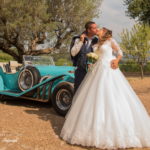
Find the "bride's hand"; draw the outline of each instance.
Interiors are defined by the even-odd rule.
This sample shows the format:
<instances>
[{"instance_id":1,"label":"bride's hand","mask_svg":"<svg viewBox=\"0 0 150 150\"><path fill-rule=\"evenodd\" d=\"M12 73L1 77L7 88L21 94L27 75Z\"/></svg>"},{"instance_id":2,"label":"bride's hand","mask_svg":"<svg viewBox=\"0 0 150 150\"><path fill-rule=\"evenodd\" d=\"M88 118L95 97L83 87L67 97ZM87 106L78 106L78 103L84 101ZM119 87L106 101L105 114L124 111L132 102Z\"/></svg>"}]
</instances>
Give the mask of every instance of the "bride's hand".
<instances>
[{"instance_id":1,"label":"bride's hand","mask_svg":"<svg viewBox=\"0 0 150 150\"><path fill-rule=\"evenodd\" d=\"M118 59L113 59L111 62L111 68L113 69L117 69L118 67L118 61L119 63Z\"/></svg>"}]
</instances>

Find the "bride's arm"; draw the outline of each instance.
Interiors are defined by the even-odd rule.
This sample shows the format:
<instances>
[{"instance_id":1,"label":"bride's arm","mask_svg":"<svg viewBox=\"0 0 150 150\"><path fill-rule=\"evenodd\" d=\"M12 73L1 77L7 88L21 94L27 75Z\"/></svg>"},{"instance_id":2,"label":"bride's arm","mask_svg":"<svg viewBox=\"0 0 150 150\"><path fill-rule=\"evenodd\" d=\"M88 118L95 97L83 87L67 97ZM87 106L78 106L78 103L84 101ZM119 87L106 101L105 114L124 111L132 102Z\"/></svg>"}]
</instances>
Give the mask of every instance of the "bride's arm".
<instances>
[{"instance_id":1,"label":"bride's arm","mask_svg":"<svg viewBox=\"0 0 150 150\"><path fill-rule=\"evenodd\" d=\"M111 44L113 51L117 53L117 58L116 58L118 62L120 61L123 55L123 53L121 49L120 48L120 47L117 42L113 39L111 39Z\"/></svg>"},{"instance_id":2,"label":"bride's arm","mask_svg":"<svg viewBox=\"0 0 150 150\"><path fill-rule=\"evenodd\" d=\"M113 39L111 39L111 46L113 50L113 52L116 52L117 54L117 55L116 59L115 59L111 61L111 65L112 69L117 69L118 68L118 64L121 59L123 55L123 53L121 49L120 48L120 47L117 42Z\"/></svg>"}]
</instances>

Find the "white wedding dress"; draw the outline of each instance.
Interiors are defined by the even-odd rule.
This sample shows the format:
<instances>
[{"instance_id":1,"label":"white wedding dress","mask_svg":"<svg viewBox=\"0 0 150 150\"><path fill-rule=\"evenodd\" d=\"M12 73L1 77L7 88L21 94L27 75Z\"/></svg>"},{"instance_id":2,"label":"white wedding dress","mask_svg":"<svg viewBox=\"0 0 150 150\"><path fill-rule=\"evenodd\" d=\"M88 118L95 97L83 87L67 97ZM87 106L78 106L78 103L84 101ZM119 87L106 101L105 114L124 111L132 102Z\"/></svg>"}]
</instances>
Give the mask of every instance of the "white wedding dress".
<instances>
[{"instance_id":1,"label":"white wedding dress","mask_svg":"<svg viewBox=\"0 0 150 150\"><path fill-rule=\"evenodd\" d=\"M146 110L138 97L118 67L118 69L112 69L110 65L111 60L116 58L113 54L113 50L111 46L111 42L115 40L111 39L106 41L99 49L100 57L96 63L92 71L88 72L82 83L74 96L72 105L70 111L67 113L65 122L63 127L61 131L60 137L66 141L71 144L75 144L85 146L90 146L105 149L130 148L128 147L150 147L150 118Z\"/></svg>"}]
</instances>

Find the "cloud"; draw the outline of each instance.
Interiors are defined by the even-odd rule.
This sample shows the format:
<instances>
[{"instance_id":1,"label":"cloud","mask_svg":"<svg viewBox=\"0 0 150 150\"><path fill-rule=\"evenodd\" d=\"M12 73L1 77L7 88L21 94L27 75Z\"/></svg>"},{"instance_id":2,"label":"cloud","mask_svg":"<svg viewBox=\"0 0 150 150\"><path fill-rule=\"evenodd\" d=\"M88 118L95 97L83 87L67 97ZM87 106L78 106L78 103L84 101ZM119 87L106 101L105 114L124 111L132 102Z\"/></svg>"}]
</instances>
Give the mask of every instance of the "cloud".
<instances>
[{"instance_id":1,"label":"cloud","mask_svg":"<svg viewBox=\"0 0 150 150\"><path fill-rule=\"evenodd\" d=\"M123 0L117 0L119 1L113 0L104 0L101 7L101 12L100 17L95 19L94 21L96 21L98 25L107 27L108 28L112 30L113 32L114 38L117 38L115 39L120 40L119 35L122 31L122 30L126 28L131 29L131 28L135 23L135 21L126 16L125 12L126 10L126 8L123 3Z\"/></svg>"}]
</instances>

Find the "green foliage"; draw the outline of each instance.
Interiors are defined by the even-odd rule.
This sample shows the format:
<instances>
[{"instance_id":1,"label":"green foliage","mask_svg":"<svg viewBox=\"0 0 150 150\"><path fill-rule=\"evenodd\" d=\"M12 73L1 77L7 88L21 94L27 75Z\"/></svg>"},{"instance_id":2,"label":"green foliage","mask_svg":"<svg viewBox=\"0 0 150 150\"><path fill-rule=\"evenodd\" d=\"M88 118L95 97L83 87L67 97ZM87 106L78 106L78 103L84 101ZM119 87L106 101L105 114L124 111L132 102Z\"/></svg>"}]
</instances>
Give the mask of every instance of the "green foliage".
<instances>
[{"instance_id":1,"label":"green foliage","mask_svg":"<svg viewBox=\"0 0 150 150\"><path fill-rule=\"evenodd\" d=\"M68 61L68 59L61 58L59 59L55 62L55 65L60 66L72 66L72 62L70 61Z\"/></svg>"},{"instance_id":2,"label":"green foliage","mask_svg":"<svg viewBox=\"0 0 150 150\"><path fill-rule=\"evenodd\" d=\"M52 15L52 20L56 22L57 26L57 30L59 33L59 30L63 31L66 27L73 32L80 32L83 30L84 26L85 23L90 20L94 17L98 16L99 12L99 7L101 3L101 0L64 0L48 0L49 11Z\"/></svg>"},{"instance_id":3,"label":"green foliage","mask_svg":"<svg viewBox=\"0 0 150 150\"><path fill-rule=\"evenodd\" d=\"M0 48L3 52L7 53L20 62L22 60L22 56L27 50L26 48L25 50L25 45L28 45L29 50L31 49L33 40L39 35L40 35L50 29L50 25L48 21L48 20L50 16L47 12L47 6L45 1L39 0L13 0L13 2L10 0L0 0ZM16 51L13 51L15 47Z\"/></svg>"},{"instance_id":4,"label":"green foliage","mask_svg":"<svg viewBox=\"0 0 150 150\"><path fill-rule=\"evenodd\" d=\"M55 64L55 65L60 66L64 65L68 66L72 66L72 61L70 59L70 54L68 53L59 53L57 54L51 54L48 56L52 56L54 60ZM7 62L11 60L14 60L13 57L7 54L0 51L0 62ZM40 65L40 63L43 64L44 63L45 64L48 62L41 62L43 63L39 62ZM48 55L43 55L46 56ZM37 65L37 62L36 63Z\"/></svg>"},{"instance_id":5,"label":"green foliage","mask_svg":"<svg viewBox=\"0 0 150 150\"><path fill-rule=\"evenodd\" d=\"M121 35L121 42L120 44L125 53L126 60L127 59L133 60L134 63L138 63L136 64L139 65L141 71L141 75L143 78L143 74L144 64L145 66L148 62L150 58L150 26L146 25L135 24L131 31L127 30L127 29L122 32Z\"/></svg>"},{"instance_id":6,"label":"green foliage","mask_svg":"<svg viewBox=\"0 0 150 150\"><path fill-rule=\"evenodd\" d=\"M101 3L101 0L43 0L0 0L0 48L3 52L7 53L20 62L22 61L22 55L38 55L46 53L51 53L52 50L61 50L68 47L68 41L72 35L76 34L83 31L85 22L92 19L98 15L99 11L99 7ZM38 44L42 44L46 41L49 42L48 48L45 50L41 49L37 51ZM16 48L16 51L13 51L12 48Z\"/></svg>"},{"instance_id":7,"label":"green foliage","mask_svg":"<svg viewBox=\"0 0 150 150\"><path fill-rule=\"evenodd\" d=\"M1 52L0 53L0 62L7 62L11 60L13 60L12 56L9 55L5 53Z\"/></svg>"},{"instance_id":8,"label":"green foliage","mask_svg":"<svg viewBox=\"0 0 150 150\"><path fill-rule=\"evenodd\" d=\"M150 26L150 0L124 0L124 1L127 6L127 10L128 8L127 14L132 18L136 19L136 18L140 21L146 24L149 24Z\"/></svg>"},{"instance_id":9,"label":"green foliage","mask_svg":"<svg viewBox=\"0 0 150 150\"><path fill-rule=\"evenodd\" d=\"M127 29L122 32L121 35L121 42L120 44L126 54L126 57L132 59L139 64L143 63L147 63L148 60L150 56L150 27L146 25L140 25L138 24L134 26L131 31L127 30Z\"/></svg>"},{"instance_id":10,"label":"green foliage","mask_svg":"<svg viewBox=\"0 0 150 150\"><path fill-rule=\"evenodd\" d=\"M140 72L141 71L139 65L134 63L130 64L121 64L119 65L120 69L124 72ZM146 64L148 65L144 66L143 71L144 69L144 73L150 73L150 64Z\"/></svg>"},{"instance_id":11,"label":"green foliage","mask_svg":"<svg viewBox=\"0 0 150 150\"><path fill-rule=\"evenodd\" d=\"M136 64L123 64L119 65L121 70L125 72L140 72L140 69L138 65Z\"/></svg>"},{"instance_id":12,"label":"green foliage","mask_svg":"<svg viewBox=\"0 0 150 150\"><path fill-rule=\"evenodd\" d=\"M149 72L150 74L150 62L145 66L144 67L144 72Z\"/></svg>"},{"instance_id":13,"label":"green foliage","mask_svg":"<svg viewBox=\"0 0 150 150\"><path fill-rule=\"evenodd\" d=\"M70 53L67 52L63 53L59 53L55 54L57 53L49 55L52 56L54 60L55 64L55 65L62 66L60 65L72 66L72 62L70 58Z\"/></svg>"}]
</instances>

